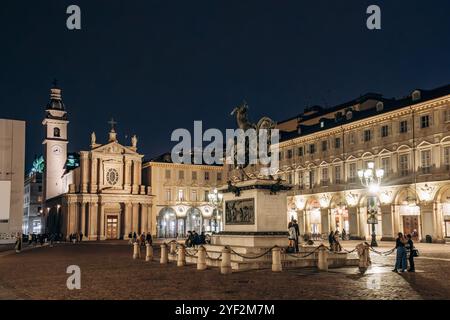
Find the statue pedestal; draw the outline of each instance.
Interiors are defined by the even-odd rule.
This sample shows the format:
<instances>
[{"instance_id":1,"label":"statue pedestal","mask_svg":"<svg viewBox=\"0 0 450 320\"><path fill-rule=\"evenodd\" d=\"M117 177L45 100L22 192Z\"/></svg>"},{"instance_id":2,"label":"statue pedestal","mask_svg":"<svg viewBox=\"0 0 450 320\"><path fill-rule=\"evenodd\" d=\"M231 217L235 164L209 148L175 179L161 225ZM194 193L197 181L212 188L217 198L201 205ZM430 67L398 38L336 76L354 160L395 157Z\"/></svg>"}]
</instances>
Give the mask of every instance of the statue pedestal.
<instances>
[{"instance_id":1,"label":"statue pedestal","mask_svg":"<svg viewBox=\"0 0 450 320\"><path fill-rule=\"evenodd\" d=\"M235 189L235 194L226 185L218 190L223 193L223 208L224 230L218 234L212 236L211 242L213 245L249 247L262 247L269 248L275 245L284 247L288 245L288 236L287 227L288 223L287 208L287 197L286 193L290 188L275 181L254 179L236 183L231 189Z\"/></svg>"}]
</instances>

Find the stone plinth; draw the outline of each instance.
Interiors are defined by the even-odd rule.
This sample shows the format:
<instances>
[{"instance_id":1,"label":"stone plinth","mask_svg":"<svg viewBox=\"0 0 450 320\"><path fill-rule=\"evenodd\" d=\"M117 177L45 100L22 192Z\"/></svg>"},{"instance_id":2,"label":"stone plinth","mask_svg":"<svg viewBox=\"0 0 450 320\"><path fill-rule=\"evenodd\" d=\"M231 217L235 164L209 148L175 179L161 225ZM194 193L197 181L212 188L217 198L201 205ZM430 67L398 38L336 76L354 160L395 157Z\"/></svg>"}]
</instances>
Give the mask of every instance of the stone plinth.
<instances>
[{"instance_id":1,"label":"stone plinth","mask_svg":"<svg viewBox=\"0 0 450 320\"><path fill-rule=\"evenodd\" d=\"M287 210L287 199L286 192L290 187L273 180L260 180L256 179L236 183L231 189L226 186L219 189L223 194L223 207L224 231L212 237L212 244L217 245L239 246L252 247L263 247L267 248L277 245L282 247L287 246L288 242L287 223L288 225Z\"/></svg>"}]
</instances>

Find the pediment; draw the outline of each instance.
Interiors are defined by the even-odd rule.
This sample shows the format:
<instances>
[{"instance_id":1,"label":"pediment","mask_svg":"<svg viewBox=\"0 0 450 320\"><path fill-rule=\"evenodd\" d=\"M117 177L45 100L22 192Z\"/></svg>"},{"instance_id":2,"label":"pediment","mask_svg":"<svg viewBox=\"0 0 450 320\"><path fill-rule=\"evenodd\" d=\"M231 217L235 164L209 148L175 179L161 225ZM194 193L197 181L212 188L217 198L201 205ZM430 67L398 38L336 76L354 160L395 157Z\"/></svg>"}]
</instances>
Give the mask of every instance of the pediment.
<instances>
[{"instance_id":1,"label":"pediment","mask_svg":"<svg viewBox=\"0 0 450 320\"><path fill-rule=\"evenodd\" d=\"M98 147L92 150L93 152L107 154L116 154L114 155L120 154L124 154L135 155L140 156L137 152L128 147L126 147L122 145L117 142L110 142L110 143Z\"/></svg>"},{"instance_id":2,"label":"pediment","mask_svg":"<svg viewBox=\"0 0 450 320\"><path fill-rule=\"evenodd\" d=\"M416 147L419 148L431 146L433 145L429 142L427 141L423 141Z\"/></svg>"},{"instance_id":3,"label":"pediment","mask_svg":"<svg viewBox=\"0 0 450 320\"><path fill-rule=\"evenodd\" d=\"M389 154L392 153L388 150L384 148L385 149L382 149L379 153L379 155Z\"/></svg>"}]
</instances>

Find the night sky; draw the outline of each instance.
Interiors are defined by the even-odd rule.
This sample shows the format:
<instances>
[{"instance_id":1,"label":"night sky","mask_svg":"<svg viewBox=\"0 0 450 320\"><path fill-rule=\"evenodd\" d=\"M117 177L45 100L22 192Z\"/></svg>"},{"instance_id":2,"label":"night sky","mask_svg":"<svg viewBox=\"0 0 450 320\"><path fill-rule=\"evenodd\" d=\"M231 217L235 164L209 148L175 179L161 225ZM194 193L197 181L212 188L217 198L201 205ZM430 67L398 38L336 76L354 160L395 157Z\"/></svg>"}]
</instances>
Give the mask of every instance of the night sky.
<instances>
[{"instance_id":1,"label":"night sky","mask_svg":"<svg viewBox=\"0 0 450 320\"><path fill-rule=\"evenodd\" d=\"M113 116L118 123L119 142L126 144L125 135L138 134L140 151L148 158L171 150L170 134L176 128L193 128L193 120L203 120L204 128L235 128L235 119L229 115L231 110L245 98L250 106L250 117L255 121L265 114L278 121L294 116L308 105L330 106L348 101L367 92L379 92L388 97L408 95L415 88L429 89L450 83L450 0L416 1L338 1L232 0L222 1L208 0L202 1L96 0L80 1L42 0L36 1L2 0L0 6L0 117L27 120L27 168L35 155L42 153L43 129L41 125L52 81L57 78L63 91L63 97L69 113L69 151L88 150L91 132L95 130L99 143L106 142L109 127L107 121ZM66 8L71 4L80 5L82 12L82 31L69 31L66 27ZM382 11L382 30L372 32L366 28L366 8L371 4L378 4Z\"/></svg>"}]
</instances>

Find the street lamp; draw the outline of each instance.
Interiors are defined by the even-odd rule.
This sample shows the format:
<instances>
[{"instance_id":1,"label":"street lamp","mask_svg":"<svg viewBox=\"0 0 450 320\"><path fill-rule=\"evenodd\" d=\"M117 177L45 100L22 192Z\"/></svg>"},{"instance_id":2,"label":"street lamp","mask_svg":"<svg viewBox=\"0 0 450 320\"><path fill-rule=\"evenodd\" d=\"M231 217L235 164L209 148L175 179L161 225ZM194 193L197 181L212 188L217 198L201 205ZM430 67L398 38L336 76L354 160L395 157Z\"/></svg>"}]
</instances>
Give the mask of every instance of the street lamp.
<instances>
[{"instance_id":1,"label":"street lamp","mask_svg":"<svg viewBox=\"0 0 450 320\"><path fill-rule=\"evenodd\" d=\"M216 232L221 231L221 213L220 209L222 205L223 201L223 194L219 193L216 187L213 191L208 194L208 197L210 205L214 207L214 213L215 211L214 218L214 231Z\"/></svg>"},{"instance_id":2,"label":"street lamp","mask_svg":"<svg viewBox=\"0 0 450 320\"><path fill-rule=\"evenodd\" d=\"M384 169L376 169L375 171L375 166L374 162L369 162L367 169L358 171L358 176L360 179L362 185L368 189L367 202L367 208L368 218L367 223L372 225L372 234L371 247L376 247L377 246L375 226L378 222L377 215L378 210L377 203L377 195L380 189L381 181L384 175Z\"/></svg>"}]
</instances>

